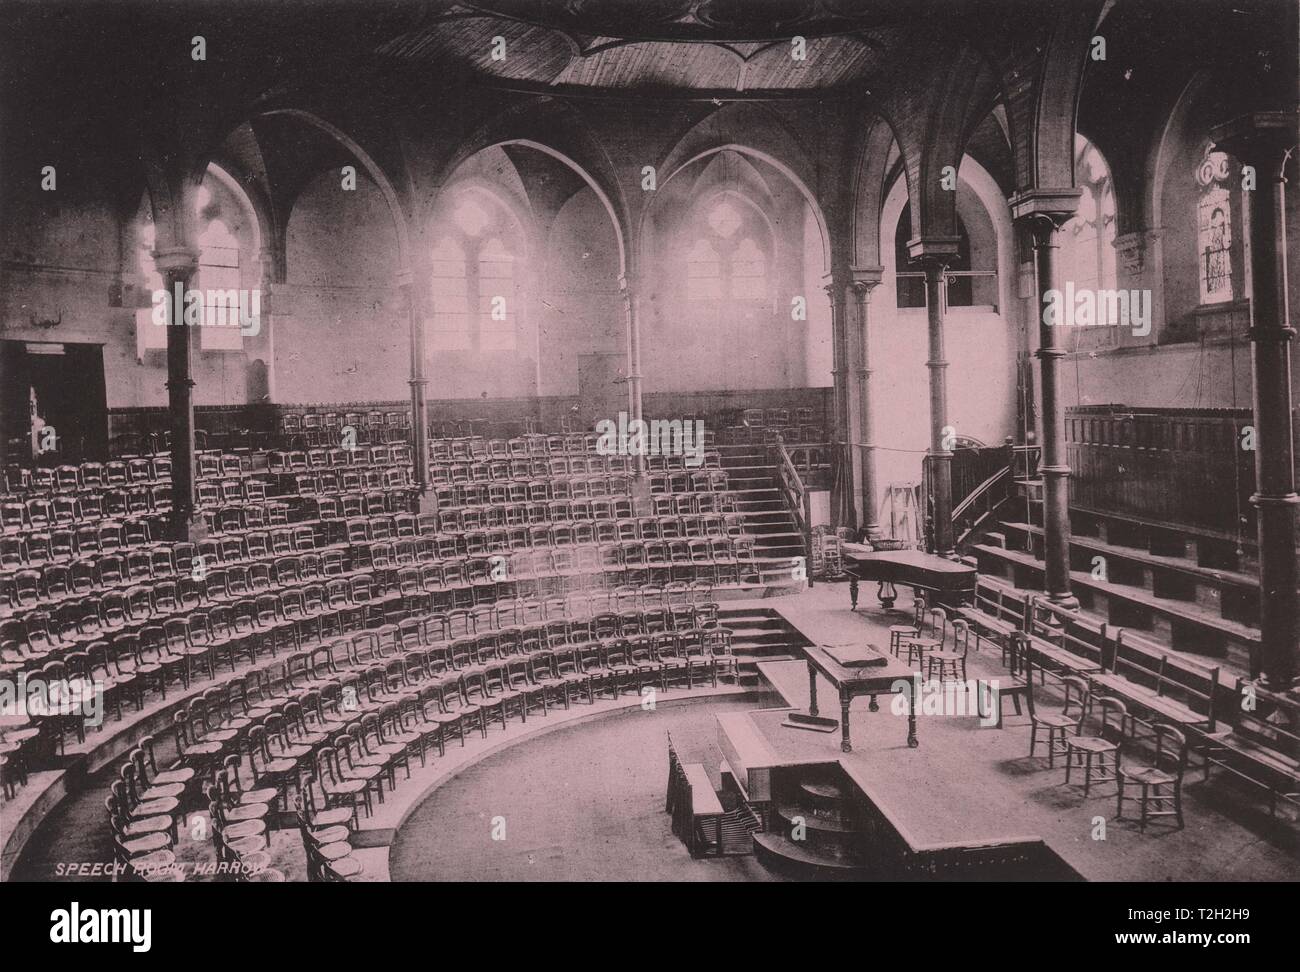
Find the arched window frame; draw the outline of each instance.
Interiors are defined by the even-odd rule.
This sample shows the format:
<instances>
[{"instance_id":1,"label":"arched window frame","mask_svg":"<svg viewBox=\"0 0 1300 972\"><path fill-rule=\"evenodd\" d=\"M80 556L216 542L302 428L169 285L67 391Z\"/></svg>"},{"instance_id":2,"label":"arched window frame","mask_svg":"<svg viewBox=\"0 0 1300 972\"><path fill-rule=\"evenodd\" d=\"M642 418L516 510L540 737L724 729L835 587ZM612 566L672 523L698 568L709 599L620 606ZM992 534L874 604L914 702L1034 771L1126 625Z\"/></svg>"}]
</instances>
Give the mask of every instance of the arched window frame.
<instances>
[{"instance_id":1,"label":"arched window frame","mask_svg":"<svg viewBox=\"0 0 1300 972\"><path fill-rule=\"evenodd\" d=\"M260 234L255 210L232 176L214 164L210 164L195 196L198 266L188 286L203 295L203 325L198 328L196 347L203 352L243 352L244 344L238 302L233 306L216 296L219 291L236 290L241 301L247 293L249 302L261 283ZM151 296L166 285L153 257L157 236L147 195L142 202L135 265L146 293ZM145 352L167 348L166 328L154 324L152 300L149 307L136 310L137 357L143 361ZM243 242L231 224L250 227L251 243ZM214 323L220 319L226 320L225 326Z\"/></svg>"}]
</instances>

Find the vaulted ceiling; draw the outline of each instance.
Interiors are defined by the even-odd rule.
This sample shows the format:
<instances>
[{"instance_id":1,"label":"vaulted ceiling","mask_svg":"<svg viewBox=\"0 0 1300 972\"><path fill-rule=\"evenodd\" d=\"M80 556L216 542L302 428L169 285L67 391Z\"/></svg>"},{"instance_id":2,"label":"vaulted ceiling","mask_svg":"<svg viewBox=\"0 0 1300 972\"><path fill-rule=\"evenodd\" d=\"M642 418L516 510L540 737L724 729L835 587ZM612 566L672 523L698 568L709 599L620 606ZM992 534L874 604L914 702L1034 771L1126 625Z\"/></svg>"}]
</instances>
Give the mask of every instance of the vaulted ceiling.
<instances>
[{"instance_id":1,"label":"vaulted ceiling","mask_svg":"<svg viewBox=\"0 0 1300 972\"><path fill-rule=\"evenodd\" d=\"M805 92L879 79L900 45L904 18L914 24L932 0L906 4L874 0L475 0L427 3L408 28L378 46L377 55L436 72L454 68L491 80L557 88L632 90L692 89L705 92Z\"/></svg>"}]
</instances>

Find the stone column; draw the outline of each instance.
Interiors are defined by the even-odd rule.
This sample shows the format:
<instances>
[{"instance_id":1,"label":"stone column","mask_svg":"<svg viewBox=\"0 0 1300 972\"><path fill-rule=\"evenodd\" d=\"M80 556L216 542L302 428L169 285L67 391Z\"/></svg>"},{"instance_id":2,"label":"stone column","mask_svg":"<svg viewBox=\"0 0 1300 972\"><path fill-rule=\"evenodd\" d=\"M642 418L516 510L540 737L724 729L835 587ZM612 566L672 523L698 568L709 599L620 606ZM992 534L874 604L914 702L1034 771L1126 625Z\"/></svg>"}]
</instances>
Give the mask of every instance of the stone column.
<instances>
[{"instance_id":1,"label":"stone column","mask_svg":"<svg viewBox=\"0 0 1300 972\"><path fill-rule=\"evenodd\" d=\"M1262 669L1264 686L1282 693L1296 685L1300 636L1300 612L1297 601L1297 505L1292 396L1291 345L1297 332L1289 323L1286 226L1285 171L1295 161L1297 116L1292 112L1264 112L1240 117L1212 131L1217 147L1234 155L1239 163L1255 168L1256 188L1245 193L1245 227L1249 244L1250 310L1255 440L1256 491L1249 501L1257 508L1257 529L1260 565L1261 655L1252 672Z\"/></svg>"},{"instance_id":2,"label":"stone column","mask_svg":"<svg viewBox=\"0 0 1300 972\"><path fill-rule=\"evenodd\" d=\"M849 330L846 318L848 281L843 271L834 271L824 277L824 288L830 301L833 345L833 386L834 420L833 447L839 476L833 481L830 499L831 526L852 528L854 524L853 483L853 467L850 449L850 402L848 365L849 353L848 348Z\"/></svg>"},{"instance_id":3,"label":"stone column","mask_svg":"<svg viewBox=\"0 0 1300 972\"><path fill-rule=\"evenodd\" d=\"M177 246L153 251L155 263L163 278L167 293L167 370L168 410L170 437L172 507L170 529L171 539L178 542L194 541L206 536L207 531L196 501L195 486L195 435L191 349L196 336L195 327L185 321L185 296L190 282L197 269L198 253L189 247Z\"/></svg>"},{"instance_id":4,"label":"stone column","mask_svg":"<svg viewBox=\"0 0 1300 972\"><path fill-rule=\"evenodd\" d=\"M1066 460L1064 403L1059 393L1059 362L1066 354L1059 340L1059 327L1049 324L1045 310L1050 300L1048 293L1057 289L1055 255L1058 248L1058 230L1076 211L1082 191L1077 189L1033 190L1017 195L1012 202L1013 216L1025 224L1032 237L1037 281L1034 311L1039 324L1040 396L1041 460L1039 470L1043 483L1046 594L1052 603L1068 608L1078 607L1078 603L1071 591L1069 555L1071 534L1068 513L1068 479L1070 470Z\"/></svg>"},{"instance_id":5,"label":"stone column","mask_svg":"<svg viewBox=\"0 0 1300 972\"><path fill-rule=\"evenodd\" d=\"M630 275L620 277L620 292L625 307L628 366L627 379L629 428L633 422L644 422L641 363L640 326L636 278ZM640 505L649 501L649 489L646 457L642 453L632 457L635 478L634 497Z\"/></svg>"},{"instance_id":6,"label":"stone column","mask_svg":"<svg viewBox=\"0 0 1300 972\"><path fill-rule=\"evenodd\" d=\"M423 273L417 285L415 272L409 268L398 271L397 284L408 318L410 350L409 377L408 381L412 413L413 508L418 513L434 511L437 507L429 487L429 459L426 357L426 330L428 305L425 288L430 278Z\"/></svg>"},{"instance_id":7,"label":"stone column","mask_svg":"<svg viewBox=\"0 0 1300 972\"><path fill-rule=\"evenodd\" d=\"M931 552L946 557L954 556L955 545L952 517L953 506L951 472L952 451L947 444L952 431L948 422L946 377L948 365L945 355L944 338L944 320L946 309L946 271L950 257L942 252L923 255L920 261L924 269L927 309L929 356L926 364L929 371L930 423L930 445L927 455L931 505Z\"/></svg>"},{"instance_id":8,"label":"stone column","mask_svg":"<svg viewBox=\"0 0 1300 972\"><path fill-rule=\"evenodd\" d=\"M884 275L882 266L854 270L852 284L857 310L857 322L854 360L857 382L857 411L854 441L858 454L857 470L859 503L858 522L864 540L873 541L880 539L882 534L877 518L876 473L874 431L874 409L871 401L870 332L869 308L872 293Z\"/></svg>"}]
</instances>

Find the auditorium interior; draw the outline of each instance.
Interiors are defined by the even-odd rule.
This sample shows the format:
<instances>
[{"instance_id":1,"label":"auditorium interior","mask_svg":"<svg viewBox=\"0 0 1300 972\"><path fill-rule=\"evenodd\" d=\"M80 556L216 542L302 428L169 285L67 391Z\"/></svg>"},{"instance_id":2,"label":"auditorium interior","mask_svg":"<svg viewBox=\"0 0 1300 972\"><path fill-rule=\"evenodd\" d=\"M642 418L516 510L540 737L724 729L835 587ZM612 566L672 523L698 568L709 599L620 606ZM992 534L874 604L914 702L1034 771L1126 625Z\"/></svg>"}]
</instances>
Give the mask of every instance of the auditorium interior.
<instances>
[{"instance_id":1,"label":"auditorium interior","mask_svg":"<svg viewBox=\"0 0 1300 972\"><path fill-rule=\"evenodd\" d=\"M1297 569L1295 290L1300 271L1297 177L1297 6L1288 0L344 0L14 2L0 12L0 880L41 882L780 881L1294 881L1300 878L1300 576Z\"/></svg>"}]
</instances>

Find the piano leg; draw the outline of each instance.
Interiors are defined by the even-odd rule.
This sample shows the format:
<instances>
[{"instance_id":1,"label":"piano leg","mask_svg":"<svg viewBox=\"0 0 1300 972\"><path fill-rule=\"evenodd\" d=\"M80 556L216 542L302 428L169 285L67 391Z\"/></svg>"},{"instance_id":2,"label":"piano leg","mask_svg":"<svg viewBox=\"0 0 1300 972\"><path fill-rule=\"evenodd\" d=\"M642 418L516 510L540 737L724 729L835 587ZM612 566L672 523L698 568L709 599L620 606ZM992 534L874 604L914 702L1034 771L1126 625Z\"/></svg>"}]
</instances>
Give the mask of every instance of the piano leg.
<instances>
[{"instance_id":1,"label":"piano leg","mask_svg":"<svg viewBox=\"0 0 1300 972\"><path fill-rule=\"evenodd\" d=\"M907 692L909 701L908 708L908 732L907 743L910 749L919 747L919 741L916 730L916 687L919 680L914 679L908 682Z\"/></svg>"},{"instance_id":2,"label":"piano leg","mask_svg":"<svg viewBox=\"0 0 1300 972\"><path fill-rule=\"evenodd\" d=\"M809 706L809 715L814 717L818 716L817 687L817 672L813 665L808 663L810 701Z\"/></svg>"},{"instance_id":3,"label":"piano leg","mask_svg":"<svg viewBox=\"0 0 1300 972\"><path fill-rule=\"evenodd\" d=\"M841 749L846 754L852 751L850 732L850 715L851 693L842 689L840 694L841 714L841 726L842 736Z\"/></svg>"},{"instance_id":4,"label":"piano leg","mask_svg":"<svg viewBox=\"0 0 1300 972\"><path fill-rule=\"evenodd\" d=\"M849 581L849 590L851 601L851 610L856 610L859 596L859 582L857 578L850 574Z\"/></svg>"}]
</instances>

